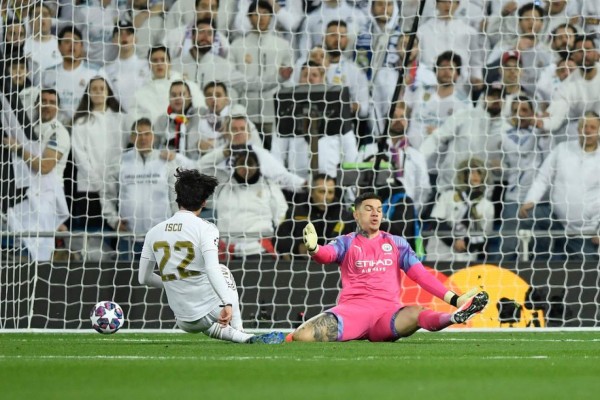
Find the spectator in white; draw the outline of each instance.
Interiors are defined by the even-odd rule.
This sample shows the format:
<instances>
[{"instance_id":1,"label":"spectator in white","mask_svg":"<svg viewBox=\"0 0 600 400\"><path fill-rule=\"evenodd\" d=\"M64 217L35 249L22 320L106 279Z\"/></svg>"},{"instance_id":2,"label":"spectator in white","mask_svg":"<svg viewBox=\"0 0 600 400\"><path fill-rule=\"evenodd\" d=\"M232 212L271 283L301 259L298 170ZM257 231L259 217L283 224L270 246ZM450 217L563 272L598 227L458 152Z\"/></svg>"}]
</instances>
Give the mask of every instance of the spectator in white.
<instances>
[{"instance_id":1,"label":"spectator in white","mask_svg":"<svg viewBox=\"0 0 600 400\"><path fill-rule=\"evenodd\" d=\"M500 149L501 133L508 130L508 122L501 115L503 105L502 90L500 86L492 85L487 87L483 102L477 107L460 111L447 119L441 127L431 133L424 141L420 148L427 161L430 174L437 175L437 191L441 192L451 187L457 166L465 160L475 157L483 161L487 167L493 170L499 168L502 156Z\"/></svg>"},{"instance_id":2,"label":"spectator in white","mask_svg":"<svg viewBox=\"0 0 600 400\"><path fill-rule=\"evenodd\" d=\"M300 30L301 34L299 40L298 48L300 52L299 58L306 58L307 53L316 45L323 43L328 24L332 21L345 21L348 39L347 50L350 57L355 49L355 42L358 35L361 31L365 29L368 23L368 16L360 8L349 5L346 0L322 0L319 8L315 9L307 15Z\"/></svg>"},{"instance_id":3,"label":"spectator in white","mask_svg":"<svg viewBox=\"0 0 600 400\"><path fill-rule=\"evenodd\" d=\"M98 74L98 72L90 69L84 61L84 55L82 37L81 33L76 27L70 26L66 26L58 33L59 49L63 58L62 64L56 67L49 68L43 72L42 79L42 86L46 88L55 88L58 95L61 100L59 119L65 126L71 126L73 114L79 104L90 79Z\"/></svg>"},{"instance_id":4,"label":"spectator in white","mask_svg":"<svg viewBox=\"0 0 600 400\"><path fill-rule=\"evenodd\" d=\"M568 24L561 24L552 31L550 35L550 47L554 54L554 59L558 61L558 60L567 58L574 45L574 41L579 30L574 25Z\"/></svg>"},{"instance_id":5,"label":"spectator in white","mask_svg":"<svg viewBox=\"0 0 600 400\"><path fill-rule=\"evenodd\" d=\"M512 111L509 130L502 133L502 151L503 155L502 164L503 176L508 183L504 195L504 200L502 206L500 234L501 233L500 258L504 261L509 260L514 261L517 257L519 244L518 233L520 229L531 228L532 220L520 219L518 213L520 205L524 203L528 191L533 181L535 174L550 150L552 138L549 134L545 134L535 128L535 110L533 101L529 98L524 96L519 96L511 103Z\"/></svg>"},{"instance_id":6,"label":"spectator in white","mask_svg":"<svg viewBox=\"0 0 600 400\"><path fill-rule=\"evenodd\" d=\"M519 28L519 18L521 17L518 12L520 8L526 5L535 4L543 11L537 22L541 24L539 34L544 37L549 33L554 31L558 26L569 23L573 24L577 23L578 15L577 6L578 0L553 0L535 1L527 0L511 1L503 0L504 4L500 13L490 17L487 26L487 34L493 45L502 40L511 40L518 34ZM493 3L502 3L499 1Z\"/></svg>"},{"instance_id":7,"label":"spectator in white","mask_svg":"<svg viewBox=\"0 0 600 400\"><path fill-rule=\"evenodd\" d=\"M417 33L419 39L420 59L422 63L433 69L437 56L450 49L460 56L464 66L459 84L465 92L469 92L468 84L473 85L477 88L481 88L483 81L484 53L484 46L477 31L462 20L454 18L454 14L459 6L460 0L436 0L437 17L419 26Z\"/></svg>"},{"instance_id":8,"label":"spectator in white","mask_svg":"<svg viewBox=\"0 0 600 400\"><path fill-rule=\"evenodd\" d=\"M199 149L201 154L206 152L217 146L223 145L228 141L223 137L224 123L229 114L238 115L246 115L245 107L238 104L232 105L228 92L227 86L223 82L217 81L215 82L209 82L204 88L204 95L206 100L207 110L199 116L201 117L199 124L200 138ZM263 147L257 128L248 120L250 135L250 141L253 146Z\"/></svg>"},{"instance_id":9,"label":"spectator in white","mask_svg":"<svg viewBox=\"0 0 600 400\"><path fill-rule=\"evenodd\" d=\"M206 83L217 80L227 82L230 87L238 91L244 86L244 75L237 70L227 59L215 55L211 52L214 41L214 21L208 18L197 20L194 31L194 44L187 53L182 53L181 56L173 61L172 66L173 70L181 73L184 79L193 80L199 87L203 87Z\"/></svg>"},{"instance_id":10,"label":"spectator in white","mask_svg":"<svg viewBox=\"0 0 600 400\"><path fill-rule=\"evenodd\" d=\"M426 137L439 127L456 112L472 108L472 104L460 93L455 90L455 85L459 78L461 73L462 64L460 56L450 51L446 51L438 56L434 70L437 80L437 85L430 87L421 87L415 91L409 91L405 93L404 99L411 111L411 123L407 133L408 139L412 147L419 148Z\"/></svg>"},{"instance_id":11,"label":"spectator in white","mask_svg":"<svg viewBox=\"0 0 600 400\"><path fill-rule=\"evenodd\" d=\"M118 232L137 234L132 243L126 242L126 254L138 257L142 247L144 236L154 225L167 219L178 209L175 201L174 186L176 169L179 165L178 159L171 161L161 158L160 151L153 148L154 138L151 121L143 118L133 123L131 136L135 146L122 153L120 163L111 165L101 194L102 214L108 225ZM120 250L124 249L121 244Z\"/></svg>"},{"instance_id":12,"label":"spectator in white","mask_svg":"<svg viewBox=\"0 0 600 400\"><path fill-rule=\"evenodd\" d=\"M194 25L195 21L205 19L211 19L218 27L219 6L220 0L195 0L195 18L184 25L180 25L175 28L167 30L165 38L166 43L174 57L178 57L182 54L187 53L193 45L194 41ZM216 56L227 58L229 51L228 31L217 28L214 33L214 40L211 52Z\"/></svg>"},{"instance_id":13,"label":"spectator in white","mask_svg":"<svg viewBox=\"0 0 600 400\"><path fill-rule=\"evenodd\" d=\"M172 70L170 53L167 47L163 46L157 46L150 49L147 56L149 60L151 73L151 80L147 81L143 86L136 90L134 101L133 103L135 108L129 114L138 119L142 117L152 119L159 115L163 114L169 105L169 92L172 82L183 79L181 74ZM204 97L195 82L187 81L192 93L192 102L195 108L201 108L204 104Z\"/></svg>"},{"instance_id":14,"label":"spectator in white","mask_svg":"<svg viewBox=\"0 0 600 400\"><path fill-rule=\"evenodd\" d=\"M210 175L216 176L222 181L227 181L231 175L233 163L232 156L234 152L244 150L251 150L257 155L264 177L278 184L284 189L295 191L303 190L306 185L306 179L292 173L268 151L251 143L251 136L249 132L249 122L246 115L237 114L232 112L225 123L224 136L228 142L221 146L216 147L212 150L206 153L199 159L198 168Z\"/></svg>"},{"instance_id":15,"label":"spectator in white","mask_svg":"<svg viewBox=\"0 0 600 400\"><path fill-rule=\"evenodd\" d=\"M164 14L168 6L166 0L131 0L131 9L126 12L120 14L120 19L124 19L132 21L136 37L136 54L141 59L147 58L150 49L164 44L166 32L165 29L165 18Z\"/></svg>"},{"instance_id":16,"label":"spectator in white","mask_svg":"<svg viewBox=\"0 0 600 400\"><path fill-rule=\"evenodd\" d=\"M55 67L62 63L62 58L59 50L57 37L52 32L52 24L53 12L49 5L40 2L32 10L32 18L30 22L32 35L25 41L24 48L24 54L31 60L30 71L32 81L38 83L41 79L41 72L48 68Z\"/></svg>"},{"instance_id":17,"label":"spectator in white","mask_svg":"<svg viewBox=\"0 0 600 400\"><path fill-rule=\"evenodd\" d=\"M580 15L577 7L581 0L545 0L547 13L546 25L544 31L547 32L551 32L555 31L557 27L567 24L577 24Z\"/></svg>"},{"instance_id":18,"label":"spectator in white","mask_svg":"<svg viewBox=\"0 0 600 400\"><path fill-rule=\"evenodd\" d=\"M345 57L343 54L349 46L347 23L342 20L332 20L326 26L324 42L326 53L326 60L327 66L326 81L328 85L345 86L349 88L351 102L352 112L361 118L367 118L369 115L370 100L369 91L369 84L365 73L357 66L355 62Z\"/></svg>"},{"instance_id":19,"label":"spectator in white","mask_svg":"<svg viewBox=\"0 0 600 400\"><path fill-rule=\"evenodd\" d=\"M305 15L305 8L311 8L304 0L265 0L270 4L273 9L274 26L276 30L282 33L287 40L291 41L293 36L297 31ZM255 0L239 0L236 5L235 16L232 27L232 35L237 36L243 35L252 30L251 24L245 16L248 14L248 10L251 4ZM317 4L321 0L317 0L312 2Z\"/></svg>"},{"instance_id":20,"label":"spectator in white","mask_svg":"<svg viewBox=\"0 0 600 400\"><path fill-rule=\"evenodd\" d=\"M231 45L229 57L231 62L244 76L244 90L239 93L241 102L247 109L249 120L255 124L263 135L263 139L267 144L273 129L273 125L275 118L273 97L282 82L287 81L291 77L293 62L293 52L289 42L283 39L273 30L272 23L273 10L270 3L265 0L256 0L251 3L247 14L251 24L252 28L247 34L234 40Z\"/></svg>"},{"instance_id":21,"label":"spectator in white","mask_svg":"<svg viewBox=\"0 0 600 400\"><path fill-rule=\"evenodd\" d=\"M28 65L30 64L26 58L14 56L9 61L9 71L13 89L18 91L19 97L24 110L31 122L37 116L35 110L35 105L39 96L40 90L39 86L32 85L28 77Z\"/></svg>"},{"instance_id":22,"label":"spectator in white","mask_svg":"<svg viewBox=\"0 0 600 400\"><path fill-rule=\"evenodd\" d=\"M546 111L554 99L560 95L563 82L573 73L577 71L577 64L570 58L565 59L561 58L556 62L548 66L542 73L538 82L535 98L539 108L542 112Z\"/></svg>"},{"instance_id":23,"label":"spectator in white","mask_svg":"<svg viewBox=\"0 0 600 400\"><path fill-rule=\"evenodd\" d=\"M394 52L389 52L387 57L386 66L380 69L374 78L373 99L373 107L375 114L375 118L379 126L377 132L382 133L385 128L385 121L387 118L392 98L398 78L399 70L401 69L409 39L409 35L403 34L394 35L390 40L391 46L397 50ZM437 78L434 72L419 61L419 50L418 39L415 35L413 50L408 52L409 62L409 67L404 73L404 80L403 93L401 93L400 98L413 95L419 88L424 87L435 86L437 83Z\"/></svg>"},{"instance_id":24,"label":"spectator in white","mask_svg":"<svg viewBox=\"0 0 600 400\"><path fill-rule=\"evenodd\" d=\"M426 161L422 153L416 148L410 144L406 134L410 129L410 124L408 120L408 115L407 105L402 102L398 102L394 110L394 114L389 127L388 156L393 166L393 175L397 184L400 184L404 189L406 193L413 201L415 207L419 212L423 210L429 200L431 189Z\"/></svg>"},{"instance_id":25,"label":"spectator in white","mask_svg":"<svg viewBox=\"0 0 600 400\"><path fill-rule=\"evenodd\" d=\"M496 80L496 68L500 63L504 53L511 50L515 50L519 51L523 70L521 81L522 86L531 94L535 93L536 83L539 78L540 72L554 60L554 56L545 39L543 32L545 10L540 6L535 3L529 3L522 6L518 9L518 30L517 34L508 36L499 41L494 47L488 56L487 63L487 75L486 79L488 82Z\"/></svg>"},{"instance_id":26,"label":"spectator in white","mask_svg":"<svg viewBox=\"0 0 600 400\"><path fill-rule=\"evenodd\" d=\"M118 57L112 62L105 66L105 72L111 82L111 85L125 112L127 112L134 108L133 102L136 90L143 86L150 78L150 72L148 68L148 61L138 58L135 52L135 30L131 21L121 20L115 25L113 33L113 43L118 46Z\"/></svg>"},{"instance_id":27,"label":"spectator in white","mask_svg":"<svg viewBox=\"0 0 600 400\"><path fill-rule=\"evenodd\" d=\"M520 96L526 96L529 94L521 84L522 70L521 55L517 50L512 50L504 53L501 60L500 69L501 74L500 79L501 79L500 84L502 85L504 94L504 103L502 115L506 118L511 118L513 114L512 104L515 99Z\"/></svg>"},{"instance_id":28,"label":"spectator in white","mask_svg":"<svg viewBox=\"0 0 600 400\"><path fill-rule=\"evenodd\" d=\"M191 165L195 163L191 160L197 160L199 156L200 131L198 130L200 117L197 109L192 104L191 90L186 81L172 81L169 91L169 104L166 110L155 120L154 129L157 135L157 140L159 148L165 148L175 151L190 161L185 165Z\"/></svg>"},{"instance_id":29,"label":"spectator in white","mask_svg":"<svg viewBox=\"0 0 600 400\"><path fill-rule=\"evenodd\" d=\"M543 116L546 117L536 122L538 127L552 132L557 142L578 136L578 129L576 121L588 110L600 111L600 99L598 95L600 91L600 78L599 53L593 39L588 36L578 35L575 40L574 46L570 58L578 65L578 70L572 73L563 83Z\"/></svg>"},{"instance_id":30,"label":"spectator in white","mask_svg":"<svg viewBox=\"0 0 600 400\"><path fill-rule=\"evenodd\" d=\"M580 16L580 24L583 28L585 34L591 35L595 38L597 46L600 46L599 40L600 34L600 3L593 1L586 1L578 0L578 11L576 14Z\"/></svg>"},{"instance_id":31,"label":"spectator in white","mask_svg":"<svg viewBox=\"0 0 600 400\"><path fill-rule=\"evenodd\" d=\"M73 17L70 21L83 35L78 39L84 41L87 51L87 56L88 62L102 68L106 62L112 61L116 58L118 50L112 42L114 25L119 16L118 4L118 0L91 0L77 5L74 9Z\"/></svg>"},{"instance_id":32,"label":"spectator in white","mask_svg":"<svg viewBox=\"0 0 600 400\"><path fill-rule=\"evenodd\" d=\"M565 254L568 258L598 261L600 234L600 175L597 170L600 163L600 118L596 112L587 111L579 121L579 139L560 143L551 151L538 172L519 211L520 218L527 218L531 210L543 199L545 194L549 192L553 215L547 214L545 219L537 219L533 229L549 229L548 220L554 221L554 225L563 225L566 234L564 246L556 249L557 254Z\"/></svg>"},{"instance_id":33,"label":"spectator in white","mask_svg":"<svg viewBox=\"0 0 600 400\"><path fill-rule=\"evenodd\" d=\"M204 13L202 19L207 18L213 18L216 23L215 28L224 33L226 38L229 30L229 20L235 16L235 11L227 7L234 7L237 2L227 1L217 1L215 10L214 0L204 0L201 5L196 6L196 0L177 0L174 2L167 0L173 3L169 8L165 18L167 34L173 30L190 25L194 26L194 21L198 19L195 10L201 9Z\"/></svg>"},{"instance_id":34,"label":"spectator in white","mask_svg":"<svg viewBox=\"0 0 600 400\"><path fill-rule=\"evenodd\" d=\"M487 236L493 232L494 206L486 197L486 187L488 174L483 161L476 158L470 158L457 165L455 188L443 192L438 198L433 208L431 215L435 225L435 235L429 236L426 248L426 261L473 261L482 259L485 255Z\"/></svg>"},{"instance_id":35,"label":"spectator in white","mask_svg":"<svg viewBox=\"0 0 600 400\"><path fill-rule=\"evenodd\" d=\"M98 76L90 80L83 97L75 114L72 130L72 136L73 158L76 170L74 191L72 208L73 226L80 229L89 230L102 229L102 211L100 201L100 194L106 181L106 172L120 163L120 156L125 147L126 134L123 130L123 118L120 105L107 81L102 77Z\"/></svg>"},{"instance_id":36,"label":"spectator in white","mask_svg":"<svg viewBox=\"0 0 600 400\"><path fill-rule=\"evenodd\" d=\"M234 156L230 181L219 188L215 194L215 203L217 214L217 226L221 235L225 237L226 253L231 257L249 259L261 259L265 253L274 256L275 252L272 238L279 224L284 220L288 207L287 203L279 185L268 180L263 175L257 154L250 150L244 150Z\"/></svg>"},{"instance_id":37,"label":"spectator in white","mask_svg":"<svg viewBox=\"0 0 600 400\"><path fill-rule=\"evenodd\" d=\"M207 108L207 112L201 116L198 127L200 134L199 150L201 155L215 147L224 144L226 140L222 137L223 119L228 114L231 104L231 100L228 95L227 87L223 82L217 81L207 83L204 88L204 95Z\"/></svg>"},{"instance_id":38,"label":"spectator in white","mask_svg":"<svg viewBox=\"0 0 600 400\"><path fill-rule=\"evenodd\" d=\"M29 171L30 175L27 196L23 201L15 205L7 211L8 228L13 232L50 232L58 230L66 230L64 223L69 215L64 191L63 176L68 156L71 146L71 140L67 131L57 118L58 111L60 104L60 99L56 91L52 89L45 89L41 91L37 102L40 112L40 119L34 128L37 134L37 140L21 142L13 131L7 129L3 139L3 145L9 147L17 157L19 165L14 168ZM55 244L54 237L32 239L29 235L23 241L28 250L31 259L35 261L47 261L51 259Z\"/></svg>"},{"instance_id":39,"label":"spectator in white","mask_svg":"<svg viewBox=\"0 0 600 400\"><path fill-rule=\"evenodd\" d=\"M393 35L398 35L400 28L400 22L398 18L399 12L399 7L397 2L393 0L370 0L369 18L369 22L365 28L359 33L356 43L356 55L355 59L357 64L366 74L370 81L375 77L378 70L383 67L389 50L390 40Z\"/></svg>"},{"instance_id":40,"label":"spectator in white","mask_svg":"<svg viewBox=\"0 0 600 400\"><path fill-rule=\"evenodd\" d=\"M306 135L306 125L300 122L297 126L298 130L294 134L288 135L282 135L279 131L274 135L272 143L271 154L292 172L300 176L308 178L310 173L311 158L314 156L321 158L320 154L316 155L311 153L309 139ZM299 85L321 85L325 83L325 69L322 65L312 61L308 61L305 65L302 66L299 75Z\"/></svg>"}]
</instances>

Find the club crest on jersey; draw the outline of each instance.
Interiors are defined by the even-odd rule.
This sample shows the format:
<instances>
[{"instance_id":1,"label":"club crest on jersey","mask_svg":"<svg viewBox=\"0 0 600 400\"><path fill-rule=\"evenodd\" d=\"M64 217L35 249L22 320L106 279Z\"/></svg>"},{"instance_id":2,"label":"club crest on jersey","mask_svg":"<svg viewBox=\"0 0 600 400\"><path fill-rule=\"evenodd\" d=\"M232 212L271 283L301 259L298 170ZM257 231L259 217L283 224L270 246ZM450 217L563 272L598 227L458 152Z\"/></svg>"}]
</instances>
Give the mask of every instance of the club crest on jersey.
<instances>
[{"instance_id":1,"label":"club crest on jersey","mask_svg":"<svg viewBox=\"0 0 600 400\"><path fill-rule=\"evenodd\" d=\"M392 247L391 244L387 243L383 243L381 247L383 251L387 252L391 252L392 251Z\"/></svg>"},{"instance_id":2,"label":"club crest on jersey","mask_svg":"<svg viewBox=\"0 0 600 400\"><path fill-rule=\"evenodd\" d=\"M215 237L214 240L214 245L218 247L219 245L219 237Z\"/></svg>"}]
</instances>

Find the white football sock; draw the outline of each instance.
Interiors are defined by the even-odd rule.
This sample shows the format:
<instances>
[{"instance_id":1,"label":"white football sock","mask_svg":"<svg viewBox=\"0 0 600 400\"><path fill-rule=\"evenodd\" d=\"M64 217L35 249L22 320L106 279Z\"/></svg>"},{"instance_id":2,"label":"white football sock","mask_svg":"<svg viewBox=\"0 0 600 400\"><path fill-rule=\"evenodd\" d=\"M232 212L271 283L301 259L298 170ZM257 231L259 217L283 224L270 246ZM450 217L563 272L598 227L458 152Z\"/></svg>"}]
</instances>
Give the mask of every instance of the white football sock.
<instances>
[{"instance_id":1,"label":"white football sock","mask_svg":"<svg viewBox=\"0 0 600 400\"><path fill-rule=\"evenodd\" d=\"M214 323L210 328L205 331L205 332L209 337L217 339L230 341L238 343L244 343L255 335L245 333L235 329L229 325L224 327L218 323Z\"/></svg>"}]
</instances>

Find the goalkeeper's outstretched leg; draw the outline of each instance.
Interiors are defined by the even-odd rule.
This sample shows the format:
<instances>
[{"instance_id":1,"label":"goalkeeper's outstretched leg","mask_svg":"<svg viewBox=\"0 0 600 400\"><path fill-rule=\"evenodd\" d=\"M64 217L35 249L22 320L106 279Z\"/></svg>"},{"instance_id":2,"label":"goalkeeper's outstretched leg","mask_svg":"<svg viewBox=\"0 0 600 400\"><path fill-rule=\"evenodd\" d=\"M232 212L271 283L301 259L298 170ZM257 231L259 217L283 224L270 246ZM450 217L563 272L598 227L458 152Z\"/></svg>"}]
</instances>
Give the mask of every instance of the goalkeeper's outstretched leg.
<instances>
[{"instance_id":1,"label":"goalkeeper's outstretched leg","mask_svg":"<svg viewBox=\"0 0 600 400\"><path fill-rule=\"evenodd\" d=\"M435 312L420 306L407 306L397 310L382 310L378 312L371 307L361 307L361 305L340 305L307 321L286 337L286 341L319 342L328 342L358 340L364 339L376 342L385 341L394 341L401 338L410 336L421 328L430 331L439 331L451 325L464 323L483 310L488 303L489 297L485 291L481 291L469 297L454 313Z\"/></svg>"}]
</instances>

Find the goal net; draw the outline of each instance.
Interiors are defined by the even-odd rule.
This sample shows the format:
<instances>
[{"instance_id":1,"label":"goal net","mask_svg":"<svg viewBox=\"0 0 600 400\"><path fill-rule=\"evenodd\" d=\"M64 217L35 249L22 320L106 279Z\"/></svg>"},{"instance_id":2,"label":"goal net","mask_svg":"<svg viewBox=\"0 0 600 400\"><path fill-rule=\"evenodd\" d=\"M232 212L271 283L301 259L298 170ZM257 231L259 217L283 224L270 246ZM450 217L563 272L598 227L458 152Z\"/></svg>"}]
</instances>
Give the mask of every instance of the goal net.
<instances>
[{"instance_id":1,"label":"goal net","mask_svg":"<svg viewBox=\"0 0 600 400\"><path fill-rule=\"evenodd\" d=\"M533 327L595 327L599 326L600 142L600 3L595 0L404 0L52 0L2 0L1 5L1 187L0 330L38 328L87 329L91 306L102 300L116 300L126 311L129 328L174 329L175 323L164 292L138 284L138 262L146 232L178 211L174 187L176 168L194 168L218 178L219 186L200 214L220 229L219 257L236 278L244 323L249 328L290 328L334 305L341 285L338 267L318 265L307 257L301 230L312 220L322 244L358 229L352 206L359 195L373 191L382 198L383 229L405 238L430 272L456 293L480 286L490 293L491 305L469 325L488 328ZM444 310L452 310L400 273L400 302ZM377 274L388 266L380 259L367 264L356 263L357 272Z\"/></svg>"}]
</instances>

